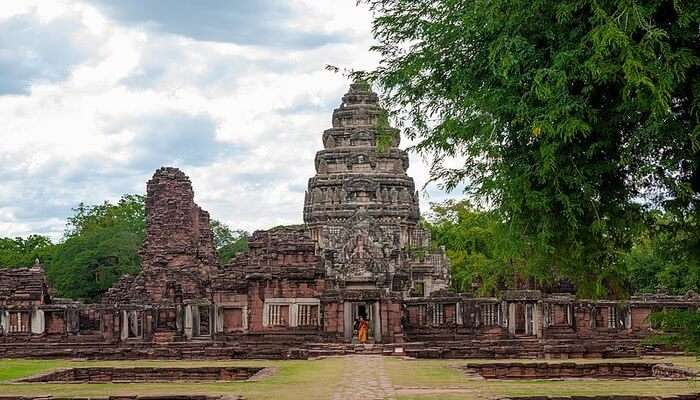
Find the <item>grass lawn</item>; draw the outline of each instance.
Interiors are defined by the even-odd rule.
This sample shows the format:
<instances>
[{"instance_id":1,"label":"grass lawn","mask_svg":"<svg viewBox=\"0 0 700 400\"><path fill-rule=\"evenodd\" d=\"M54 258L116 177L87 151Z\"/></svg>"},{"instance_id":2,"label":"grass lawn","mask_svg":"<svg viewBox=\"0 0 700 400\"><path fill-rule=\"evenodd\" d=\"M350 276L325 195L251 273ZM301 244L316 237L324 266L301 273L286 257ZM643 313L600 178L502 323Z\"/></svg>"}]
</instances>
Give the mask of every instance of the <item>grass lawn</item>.
<instances>
[{"instance_id":1,"label":"grass lawn","mask_svg":"<svg viewBox=\"0 0 700 400\"><path fill-rule=\"evenodd\" d=\"M512 362L528 362L528 360L410 360L390 359L385 362L385 368L401 400L416 399L471 399L496 398L504 396L522 396L545 395L555 396L574 395L664 395L683 394L700 392L700 382L696 381L627 380L486 380L466 377L458 367L468 362L473 363ZM596 362L643 362L656 361L671 362L676 365L700 371L700 364L694 357L670 357L661 359L613 359L549 360L550 363L560 361L585 363ZM529 360L535 362L541 362L546 360Z\"/></svg>"},{"instance_id":2,"label":"grass lawn","mask_svg":"<svg viewBox=\"0 0 700 400\"><path fill-rule=\"evenodd\" d=\"M49 360L0 360L0 394L5 395L35 395L78 396L83 397L128 394L151 395L162 394L231 394L242 395L251 400L322 399L332 398L337 384L344 379L343 372L349 365L347 358L328 358L319 360L301 361L238 360L234 361L95 361ZM493 362L493 360L410 360L398 358L385 358L383 363L385 371L396 391L397 398L402 400L413 399L486 399L509 395L573 395L616 394L665 395L700 392L700 382L644 380L625 381L621 380L570 380L552 381L534 380L512 381L488 381L467 376L457 367L468 362ZM135 366L160 366L179 367L212 365L273 367L277 369L276 375L256 382L166 383L72 384L23 384L10 382L16 379L58 368L96 366L130 367ZM674 357L661 360L700 370L700 365L695 358L688 357ZM585 363L601 360L568 360ZM372 368L373 364L369 361L366 368ZM603 360L607 361L635 361L631 360Z\"/></svg>"},{"instance_id":3,"label":"grass lawn","mask_svg":"<svg viewBox=\"0 0 700 400\"><path fill-rule=\"evenodd\" d=\"M91 361L0 360L0 392L4 395L33 395L76 396L85 397L105 395L134 394L145 395L168 394L230 394L243 395L248 399L274 400L291 399L330 399L334 387L328 383L336 381L340 378L343 361L340 357L316 361L279 361L257 360L224 361ZM75 384L36 384L12 383L7 381L58 368L101 366L127 367L142 366L183 367L192 366L257 366L274 367L278 372L273 376L257 382L221 382L199 383L180 382L164 383Z\"/></svg>"}]
</instances>

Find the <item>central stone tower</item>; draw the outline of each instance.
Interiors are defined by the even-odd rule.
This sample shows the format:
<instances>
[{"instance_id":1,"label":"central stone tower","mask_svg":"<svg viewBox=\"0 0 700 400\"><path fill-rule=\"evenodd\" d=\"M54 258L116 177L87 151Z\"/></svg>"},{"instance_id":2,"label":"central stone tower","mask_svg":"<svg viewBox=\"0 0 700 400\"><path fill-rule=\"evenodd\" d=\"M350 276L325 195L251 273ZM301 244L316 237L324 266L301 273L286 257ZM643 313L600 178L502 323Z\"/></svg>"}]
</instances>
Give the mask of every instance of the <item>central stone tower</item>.
<instances>
[{"instance_id":1,"label":"central stone tower","mask_svg":"<svg viewBox=\"0 0 700 400\"><path fill-rule=\"evenodd\" d=\"M392 291L408 291L416 288L415 281L434 290L444 288L447 280L446 263L441 251L434 255L430 250L430 236L420 225L419 199L413 179L407 175L409 161L407 153L399 148L400 136L398 130L389 126L386 112L380 108L378 97L366 83L352 83L348 93L343 96L341 105L333 111L332 126L323 133L323 148L315 157L316 175L309 180L304 209L304 220L324 259L327 277L334 278L339 287L365 289L386 289Z\"/></svg>"}]
</instances>

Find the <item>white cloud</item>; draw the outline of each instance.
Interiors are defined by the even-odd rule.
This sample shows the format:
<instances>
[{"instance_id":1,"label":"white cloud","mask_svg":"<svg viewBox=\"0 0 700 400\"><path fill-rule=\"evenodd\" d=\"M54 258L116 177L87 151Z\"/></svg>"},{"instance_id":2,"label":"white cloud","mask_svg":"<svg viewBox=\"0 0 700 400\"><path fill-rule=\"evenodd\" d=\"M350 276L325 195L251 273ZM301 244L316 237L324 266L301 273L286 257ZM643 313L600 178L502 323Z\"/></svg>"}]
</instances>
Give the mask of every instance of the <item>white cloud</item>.
<instances>
[{"instance_id":1,"label":"white cloud","mask_svg":"<svg viewBox=\"0 0 700 400\"><path fill-rule=\"evenodd\" d=\"M143 192L153 170L162 164L175 164L191 177L199 204L230 226L249 230L302 221L303 188L314 172L313 157L321 147L321 136L349 83L344 78L323 70L326 64L357 69L372 69L378 58L367 50L372 43L369 12L350 0L298 0L282 3L274 1L234 2L210 0L211 9L191 8L192 1L50 1L4 2L0 4L0 38L4 32L14 34L11 40L0 39L0 138L0 182L0 237L41 233L57 238L62 234L65 218L79 202L94 203L118 198L125 193ZM410 171L420 188L427 177L425 164L413 155ZM439 197L433 186L428 192Z\"/></svg>"}]
</instances>

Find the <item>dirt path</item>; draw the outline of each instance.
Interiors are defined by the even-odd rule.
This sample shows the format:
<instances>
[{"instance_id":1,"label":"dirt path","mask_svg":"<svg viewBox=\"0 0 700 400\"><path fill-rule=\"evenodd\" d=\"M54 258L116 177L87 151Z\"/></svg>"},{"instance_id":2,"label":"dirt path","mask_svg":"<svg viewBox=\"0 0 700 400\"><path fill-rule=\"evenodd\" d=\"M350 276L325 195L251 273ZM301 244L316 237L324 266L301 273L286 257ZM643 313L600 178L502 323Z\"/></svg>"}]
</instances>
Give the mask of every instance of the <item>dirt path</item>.
<instances>
[{"instance_id":1,"label":"dirt path","mask_svg":"<svg viewBox=\"0 0 700 400\"><path fill-rule=\"evenodd\" d=\"M342 380L337 385L332 400L391 400L395 399L395 391L386 373L384 366L384 360L383 356L377 355L358 355L346 357Z\"/></svg>"}]
</instances>

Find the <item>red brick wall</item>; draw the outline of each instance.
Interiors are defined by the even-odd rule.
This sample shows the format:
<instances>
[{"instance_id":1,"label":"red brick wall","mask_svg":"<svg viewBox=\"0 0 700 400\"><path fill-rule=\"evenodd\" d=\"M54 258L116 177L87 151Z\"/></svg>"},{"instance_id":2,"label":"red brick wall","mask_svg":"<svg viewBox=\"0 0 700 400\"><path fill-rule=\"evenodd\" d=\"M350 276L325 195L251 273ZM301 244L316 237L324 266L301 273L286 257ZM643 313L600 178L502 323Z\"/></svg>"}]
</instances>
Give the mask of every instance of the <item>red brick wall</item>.
<instances>
[{"instance_id":1,"label":"red brick wall","mask_svg":"<svg viewBox=\"0 0 700 400\"><path fill-rule=\"evenodd\" d=\"M266 298L318 298L324 289L324 283L321 279L310 282L292 282L284 280L276 280L251 284L249 288L248 299L250 314L249 332L255 332L281 330L286 330L282 327L263 327L263 311Z\"/></svg>"},{"instance_id":2,"label":"red brick wall","mask_svg":"<svg viewBox=\"0 0 700 400\"><path fill-rule=\"evenodd\" d=\"M45 314L45 329L47 334L61 334L65 332L64 311L46 311Z\"/></svg>"},{"instance_id":3,"label":"red brick wall","mask_svg":"<svg viewBox=\"0 0 700 400\"><path fill-rule=\"evenodd\" d=\"M652 313L652 310L647 308L641 309L643 308L631 308L631 329L635 330L636 329L645 330L649 329L650 325L647 320L648 316Z\"/></svg>"}]
</instances>

